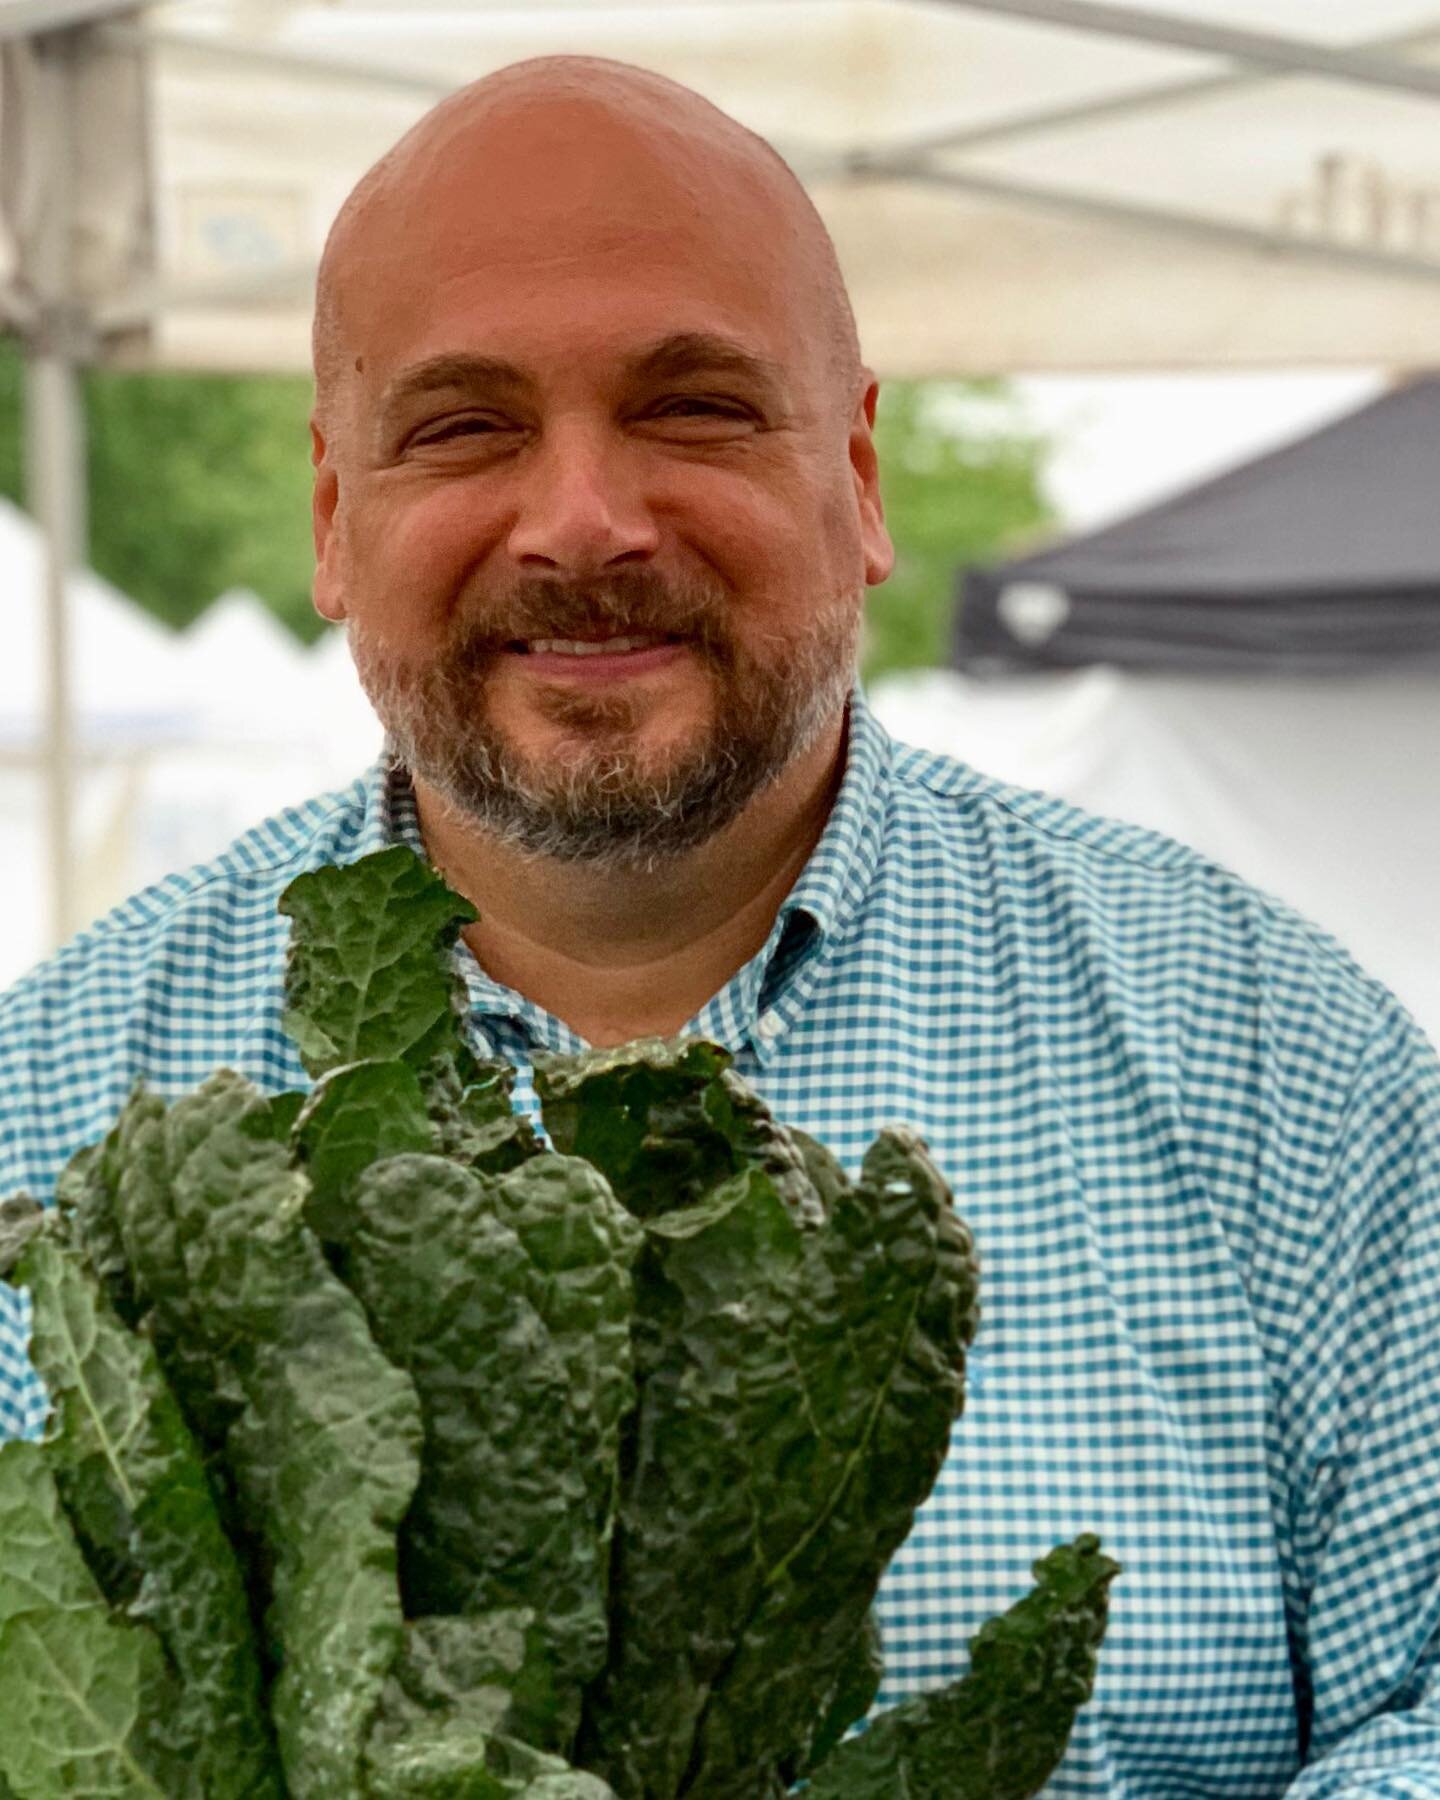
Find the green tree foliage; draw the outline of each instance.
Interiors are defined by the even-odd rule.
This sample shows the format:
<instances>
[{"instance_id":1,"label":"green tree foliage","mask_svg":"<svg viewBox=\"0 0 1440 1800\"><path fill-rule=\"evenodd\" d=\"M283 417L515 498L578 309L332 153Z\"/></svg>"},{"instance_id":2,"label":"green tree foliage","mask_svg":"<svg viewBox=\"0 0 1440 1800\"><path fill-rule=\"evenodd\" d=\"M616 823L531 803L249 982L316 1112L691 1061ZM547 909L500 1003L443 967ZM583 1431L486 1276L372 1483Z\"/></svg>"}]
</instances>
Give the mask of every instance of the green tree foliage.
<instances>
[{"instance_id":1,"label":"green tree foliage","mask_svg":"<svg viewBox=\"0 0 1440 1800\"><path fill-rule=\"evenodd\" d=\"M0 494L18 503L23 502L23 424L22 365L14 341L0 334Z\"/></svg>"},{"instance_id":2,"label":"green tree foliage","mask_svg":"<svg viewBox=\"0 0 1440 1800\"><path fill-rule=\"evenodd\" d=\"M89 486L89 559L97 571L170 625L182 627L201 614L218 593L235 586L252 587L299 637L313 640L322 628L311 609L308 432L311 385L301 378L93 371L84 378ZM0 493L23 504L23 379L15 344L0 339Z\"/></svg>"},{"instance_id":3,"label":"green tree foliage","mask_svg":"<svg viewBox=\"0 0 1440 1800\"><path fill-rule=\"evenodd\" d=\"M303 639L321 630L310 605L308 381L299 378L105 372L86 376L91 561L101 573L173 626L186 625L228 586L250 586ZM893 669L942 663L947 659L957 569L968 563L1006 552L1050 521L1041 481L1046 445L1027 426L1010 390L1004 383L895 383L883 386L877 420L884 503L898 553L895 574L868 598L864 663L867 679ZM0 339L0 494L23 499L21 366L14 345Z\"/></svg>"},{"instance_id":4,"label":"green tree foliage","mask_svg":"<svg viewBox=\"0 0 1440 1800\"><path fill-rule=\"evenodd\" d=\"M876 434L887 523L896 547L896 567L890 579L868 596L863 666L867 681L893 669L942 665L948 660L958 570L1006 553L1033 537L1052 520L1042 484L1046 442L1028 427L1011 388L1003 382L883 383L877 410Z\"/></svg>"}]
</instances>

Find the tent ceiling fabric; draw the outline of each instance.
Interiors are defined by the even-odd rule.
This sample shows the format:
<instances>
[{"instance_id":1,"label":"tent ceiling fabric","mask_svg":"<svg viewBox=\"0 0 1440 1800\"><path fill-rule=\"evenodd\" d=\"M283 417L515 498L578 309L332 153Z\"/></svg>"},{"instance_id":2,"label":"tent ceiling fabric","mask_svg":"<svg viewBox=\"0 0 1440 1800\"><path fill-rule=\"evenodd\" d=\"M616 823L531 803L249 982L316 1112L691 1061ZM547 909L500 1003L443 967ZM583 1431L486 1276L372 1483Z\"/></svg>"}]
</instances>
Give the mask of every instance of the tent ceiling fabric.
<instances>
[{"instance_id":1,"label":"tent ceiling fabric","mask_svg":"<svg viewBox=\"0 0 1440 1800\"><path fill-rule=\"evenodd\" d=\"M109 51L144 49L158 247L150 278L117 283L100 298L100 322L112 332L149 321L145 335L127 340L129 357L185 366L306 367L311 273L327 224L356 176L435 99L453 86L524 56L569 49L631 60L686 82L774 141L810 186L837 239L870 360L885 374L1377 363L1411 369L1433 361L1440 286L1440 0L1167 0L1132 6L1073 0L669 0L664 4L424 4L395 0L169 0L87 26ZM115 210L97 181L81 239L113 242ZM0 36L8 13L32 31L48 0L0 0ZM100 109L87 121L82 169L103 144ZM75 16L78 0L53 0L61 24Z\"/></svg>"}]
</instances>

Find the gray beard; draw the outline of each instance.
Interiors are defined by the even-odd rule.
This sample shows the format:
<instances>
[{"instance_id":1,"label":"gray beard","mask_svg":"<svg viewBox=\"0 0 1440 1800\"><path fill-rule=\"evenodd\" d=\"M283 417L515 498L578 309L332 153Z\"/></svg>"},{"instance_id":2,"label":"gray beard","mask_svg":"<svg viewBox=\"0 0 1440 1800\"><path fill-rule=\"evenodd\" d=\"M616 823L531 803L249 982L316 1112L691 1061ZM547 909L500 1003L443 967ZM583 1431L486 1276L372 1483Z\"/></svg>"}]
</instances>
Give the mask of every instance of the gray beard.
<instances>
[{"instance_id":1,"label":"gray beard","mask_svg":"<svg viewBox=\"0 0 1440 1800\"><path fill-rule=\"evenodd\" d=\"M347 634L361 684L386 731L390 757L433 790L458 821L521 853L601 870L649 871L701 845L738 818L752 799L816 744L844 709L855 675L860 609L856 601L818 611L808 636L771 665L740 656L728 637L717 638L710 613L694 594L678 606L648 571L629 571L605 584L620 591L566 603L555 583L531 584L529 605L513 604L500 627L462 637L423 668L393 658L352 619ZM512 638L577 635L598 619L635 629L680 630L709 664L715 687L714 715L703 736L661 766L649 766L633 745L637 710L624 693L575 694L559 686L539 691L539 705L575 744L574 753L538 764L517 754L490 718L484 679L500 644Z\"/></svg>"}]
</instances>

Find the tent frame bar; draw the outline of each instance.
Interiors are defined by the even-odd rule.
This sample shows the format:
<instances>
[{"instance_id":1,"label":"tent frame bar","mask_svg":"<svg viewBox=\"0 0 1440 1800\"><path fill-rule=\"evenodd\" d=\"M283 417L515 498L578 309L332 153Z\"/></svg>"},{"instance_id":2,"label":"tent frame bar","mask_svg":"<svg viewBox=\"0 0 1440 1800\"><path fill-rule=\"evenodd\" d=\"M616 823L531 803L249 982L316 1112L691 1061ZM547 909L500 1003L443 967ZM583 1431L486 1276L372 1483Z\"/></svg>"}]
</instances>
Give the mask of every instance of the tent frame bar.
<instances>
[{"instance_id":1,"label":"tent frame bar","mask_svg":"<svg viewBox=\"0 0 1440 1800\"><path fill-rule=\"evenodd\" d=\"M115 47L140 52L159 50L200 56L258 71L381 88L424 99L438 100L455 91L457 83L411 73L401 73L372 64L289 50L238 44L172 30L154 30L134 24L107 24L98 28L104 40Z\"/></svg>"},{"instance_id":2,"label":"tent frame bar","mask_svg":"<svg viewBox=\"0 0 1440 1800\"><path fill-rule=\"evenodd\" d=\"M306 79L316 78L352 86L358 85L437 102L456 92L461 83L411 72L399 72L367 62L323 56L308 52L238 44L173 30L156 30L132 23L98 26L99 38L113 47L139 53L158 50L216 60L261 72ZM770 141L793 164L798 162L821 172L839 160L839 152L799 144L792 146L772 137Z\"/></svg>"},{"instance_id":3,"label":"tent frame bar","mask_svg":"<svg viewBox=\"0 0 1440 1800\"><path fill-rule=\"evenodd\" d=\"M1251 88L1280 78L1275 71L1237 65L1228 71L1129 90L1103 98L1017 114L982 125L951 128L941 127L903 141L889 140L877 153L905 157L947 151L964 151L1003 145L1056 130L1103 121ZM1354 50L1400 55L1424 48L1440 39L1440 19L1428 26L1351 45Z\"/></svg>"},{"instance_id":4,"label":"tent frame bar","mask_svg":"<svg viewBox=\"0 0 1440 1800\"><path fill-rule=\"evenodd\" d=\"M138 0L6 0L0 18L0 40L39 36L99 23L119 14L133 13Z\"/></svg>"},{"instance_id":5,"label":"tent frame bar","mask_svg":"<svg viewBox=\"0 0 1440 1800\"><path fill-rule=\"evenodd\" d=\"M1214 56L1258 68L1314 76L1432 98L1440 97L1440 68L1412 64L1355 47L1334 48L1309 40L1229 26L1203 24L1144 7L1110 4L1105 0L942 0L947 5L1076 31L1120 38L1126 41Z\"/></svg>"},{"instance_id":6,"label":"tent frame bar","mask_svg":"<svg viewBox=\"0 0 1440 1800\"><path fill-rule=\"evenodd\" d=\"M973 128L942 130L889 147L898 156L982 147L1149 108L1174 104L1279 75L1320 76L1440 99L1440 69L1418 66L1399 59L1440 37L1440 22L1339 47L1234 27L1206 26L1142 8L1105 4L1100 0L941 0L947 5L1222 57L1239 66L1229 71L1158 85L1068 107L1046 109ZM250 45L243 46L180 32L111 23L97 27L108 42L132 50L161 49L219 59L262 71L383 88L438 100L455 91L455 83L357 61ZM76 10L123 11L122 0L67 0ZM19 5L42 9L53 0L17 0Z\"/></svg>"},{"instance_id":7,"label":"tent frame bar","mask_svg":"<svg viewBox=\"0 0 1440 1800\"><path fill-rule=\"evenodd\" d=\"M1244 251L1296 258L1364 272L1440 284L1440 261L1399 252L1352 246L1290 232L1247 226L1200 215L1141 205L962 170L937 169L920 162L895 167L883 159L871 165L861 160L852 166L854 176L878 180L896 179L1009 202L1040 210L1068 213L1106 223L1157 231Z\"/></svg>"},{"instance_id":8,"label":"tent frame bar","mask_svg":"<svg viewBox=\"0 0 1440 1800\"><path fill-rule=\"evenodd\" d=\"M277 303L307 305L312 301L317 266L312 261L300 261L233 274L219 281L187 284L158 281L146 282L93 307L93 325L98 335L103 337L145 327L168 311L189 308L234 308L238 310Z\"/></svg>"}]
</instances>

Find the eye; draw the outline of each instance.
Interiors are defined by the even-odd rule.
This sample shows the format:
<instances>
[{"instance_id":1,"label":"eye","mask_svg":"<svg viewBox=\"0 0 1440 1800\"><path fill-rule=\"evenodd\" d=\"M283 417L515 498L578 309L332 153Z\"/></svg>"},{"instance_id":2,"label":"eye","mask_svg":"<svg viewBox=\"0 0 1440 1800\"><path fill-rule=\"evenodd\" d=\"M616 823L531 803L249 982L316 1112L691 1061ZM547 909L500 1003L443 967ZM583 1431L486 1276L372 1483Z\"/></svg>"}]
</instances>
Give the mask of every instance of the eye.
<instances>
[{"instance_id":1,"label":"eye","mask_svg":"<svg viewBox=\"0 0 1440 1800\"><path fill-rule=\"evenodd\" d=\"M693 420L699 423L725 423L746 424L755 422L752 409L740 402L702 395L681 395L668 398L657 403L649 409L649 416L664 421L680 421Z\"/></svg>"},{"instance_id":2,"label":"eye","mask_svg":"<svg viewBox=\"0 0 1440 1800\"><path fill-rule=\"evenodd\" d=\"M705 413L721 412L726 413L735 413L741 410L736 403L724 401L704 396L687 395L674 397L661 403L657 410L661 411L692 410Z\"/></svg>"},{"instance_id":3,"label":"eye","mask_svg":"<svg viewBox=\"0 0 1440 1800\"><path fill-rule=\"evenodd\" d=\"M467 437L480 437L497 435L509 429L507 422L493 416L472 414L445 419L421 428L410 440L412 446L424 447L453 441Z\"/></svg>"}]
</instances>

